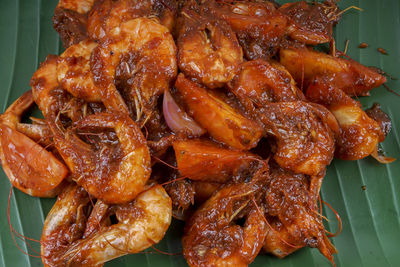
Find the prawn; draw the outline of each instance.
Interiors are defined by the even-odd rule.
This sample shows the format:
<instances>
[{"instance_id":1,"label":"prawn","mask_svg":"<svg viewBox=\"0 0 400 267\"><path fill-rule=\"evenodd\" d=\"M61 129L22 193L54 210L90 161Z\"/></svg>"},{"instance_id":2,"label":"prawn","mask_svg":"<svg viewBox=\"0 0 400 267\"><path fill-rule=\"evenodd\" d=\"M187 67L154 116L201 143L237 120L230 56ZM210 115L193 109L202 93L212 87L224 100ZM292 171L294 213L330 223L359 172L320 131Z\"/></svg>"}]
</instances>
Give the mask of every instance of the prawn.
<instances>
[{"instance_id":1,"label":"prawn","mask_svg":"<svg viewBox=\"0 0 400 267\"><path fill-rule=\"evenodd\" d=\"M88 35L94 40L101 40L105 38L113 28L117 27L123 22L141 17L145 17L152 18L156 17L160 23L172 31L174 25L177 8L176 2L172 0L120 0L116 1L112 0L102 0L95 3L89 14L87 27Z\"/></svg>"},{"instance_id":2,"label":"prawn","mask_svg":"<svg viewBox=\"0 0 400 267\"><path fill-rule=\"evenodd\" d=\"M92 53L91 62L91 69L94 75L94 80L97 87L102 88L101 93L105 106L110 110L120 112L129 113L128 109L124 101L118 91L114 82L118 65L121 63L121 59L125 57L131 57L131 64L124 64L126 71L129 75L129 87L127 94L130 100L135 103L136 111L136 120L138 121L144 112L146 116L150 116L152 110L157 103L157 99L165 90L169 88L170 84L177 74L176 49L172 36L167 28L151 19L145 18L136 18L122 23L111 30L105 41L101 42Z\"/></svg>"},{"instance_id":3,"label":"prawn","mask_svg":"<svg viewBox=\"0 0 400 267\"><path fill-rule=\"evenodd\" d=\"M161 186L153 186L139 194L135 200L127 204L119 205L96 204L94 210L95 215L88 218L90 200L89 196L84 189L76 185L71 185L60 195L46 218L41 238L41 253L44 266L74 266L78 265L93 266L98 266L109 260L128 254L137 253L159 242L165 234L171 222L171 200ZM114 214L118 222L112 225L106 220ZM91 227L93 222L95 226L97 220L97 227Z\"/></svg>"},{"instance_id":4,"label":"prawn","mask_svg":"<svg viewBox=\"0 0 400 267\"><path fill-rule=\"evenodd\" d=\"M317 247L323 255L333 262L333 258L332 254L337 253L336 249L325 234L325 229L320 217L315 210L316 200L318 199L319 191L315 193L312 187L313 179L309 180L304 174L295 174L283 169L272 167L271 174L271 180L267 188L265 198L265 203L267 212L266 216L269 226L267 230L264 246L264 250L280 258L285 257L303 246ZM320 178L315 178L321 180Z\"/></svg>"},{"instance_id":5,"label":"prawn","mask_svg":"<svg viewBox=\"0 0 400 267\"><path fill-rule=\"evenodd\" d=\"M177 43L178 47L178 57L180 70L186 75L194 78L203 84L210 88L221 87L233 78L239 65L243 60L243 53L234 33L226 22L220 19L214 18L202 13L198 13L186 7L181 13L183 24L179 32Z\"/></svg>"},{"instance_id":6,"label":"prawn","mask_svg":"<svg viewBox=\"0 0 400 267\"><path fill-rule=\"evenodd\" d=\"M304 83L306 89L313 79L319 76L329 76L333 85L339 89L343 90L347 94L351 96L361 96L368 95L371 89L378 87L386 82L386 77L378 73L376 69L367 67L353 60L349 60L332 56L324 53L305 48L289 48L280 50L280 62L290 73L299 85Z\"/></svg>"},{"instance_id":7,"label":"prawn","mask_svg":"<svg viewBox=\"0 0 400 267\"><path fill-rule=\"evenodd\" d=\"M318 77L311 83L306 92L307 98L328 108L336 118L340 127L340 132L337 138L336 143L337 148L335 152L335 156L341 159L348 160L356 160L364 158L373 153L380 142L384 141L385 137L385 132L376 121L368 116L361 108L361 104L349 96L330 82L331 80L327 77Z\"/></svg>"},{"instance_id":8,"label":"prawn","mask_svg":"<svg viewBox=\"0 0 400 267\"><path fill-rule=\"evenodd\" d=\"M84 40L67 48L59 57L57 61L57 78L60 86L75 97L80 98L88 102L101 102L101 98L99 90L94 83L93 76L90 69L90 57L93 50L98 46L96 42L89 40Z\"/></svg>"},{"instance_id":9,"label":"prawn","mask_svg":"<svg viewBox=\"0 0 400 267\"><path fill-rule=\"evenodd\" d=\"M0 157L4 172L6 173L12 185L27 194L40 197L52 197L58 194L64 185L63 181L68 174L68 170L65 165L50 152L20 131L23 127L18 127L25 124L20 123L21 117L26 110L34 103L31 91L27 91L10 106L0 117Z\"/></svg>"},{"instance_id":10,"label":"prawn","mask_svg":"<svg viewBox=\"0 0 400 267\"><path fill-rule=\"evenodd\" d=\"M287 16L288 20L288 25L286 29L286 34L291 38L302 43L309 45L316 45L329 42L333 39L332 34L332 28L339 20L342 14L334 1L326 1L323 3L313 2L310 4L305 1L298 1L300 2L288 3L281 6L277 11Z\"/></svg>"},{"instance_id":11,"label":"prawn","mask_svg":"<svg viewBox=\"0 0 400 267\"><path fill-rule=\"evenodd\" d=\"M264 123L264 127L267 135L275 138L276 142L272 149L274 153L273 157L280 166L288 169L296 173L303 173L309 175L318 175L325 170L326 166L330 163L334 155L335 141L335 137L339 132L339 127L335 118L329 110L322 106L317 104L300 101L294 101L292 102L287 102L271 103L260 109L261 116L260 120Z\"/></svg>"},{"instance_id":12,"label":"prawn","mask_svg":"<svg viewBox=\"0 0 400 267\"><path fill-rule=\"evenodd\" d=\"M127 114L98 113L89 115L74 123L72 128L67 129L65 133L60 133L56 132L54 135L54 141L57 148L73 175L73 180L83 187L92 195L108 203L126 203L134 199L143 190L146 183L150 176L151 170L151 163L150 154L144 136L138 127ZM78 135L82 132L84 136L88 132L96 133L98 131L108 133L103 136L99 136L100 141L95 144L90 144L85 142Z\"/></svg>"},{"instance_id":13,"label":"prawn","mask_svg":"<svg viewBox=\"0 0 400 267\"><path fill-rule=\"evenodd\" d=\"M58 32L61 38L63 44L65 48L67 48L72 45L78 43L83 40L87 39L87 33L86 29L88 12L91 10L95 0L60 0L57 5L55 11L53 19L53 25L54 29Z\"/></svg>"},{"instance_id":14,"label":"prawn","mask_svg":"<svg viewBox=\"0 0 400 267\"><path fill-rule=\"evenodd\" d=\"M242 64L241 65L240 70L234 79L228 84L230 89L239 99L246 108L251 111L264 106L272 102L283 102L301 100L305 100L303 93L298 89L294 80L288 71L281 65L277 62L260 60L255 60L253 61L248 61Z\"/></svg>"},{"instance_id":15,"label":"prawn","mask_svg":"<svg viewBox=\"0 0 400 267\"><path fill-rule=\"evenodd\" d=\"M269 1L257 1L251 2L241 1L223 0L221 1L208 1L208 8L215 16L224 20L231 26L237 37L247 59L251 60L260 59L268 59L275 55L279 48L280 44L286 33L287 21L287 17L276 10L275 4Z\"/></svg>"},{"instance_id":16,"label":"prawn","mask_svg":"<svg viewBox=\"0 0 400 267\"><path fill-rule=\"evenodd\" d=\"M266 225L263 219L263 214L258 212L253 206L251 200L258 189L256 185L252 183L246 184L237 184L224 187L218 191L199 208L188 221L185 227L185 232L182 240L184 256L190 266L246 266L253 261L262 247L266 234ZM233 222L238 218L244 218L246 219L243 228Z\"/></svg>"}]
</instances>

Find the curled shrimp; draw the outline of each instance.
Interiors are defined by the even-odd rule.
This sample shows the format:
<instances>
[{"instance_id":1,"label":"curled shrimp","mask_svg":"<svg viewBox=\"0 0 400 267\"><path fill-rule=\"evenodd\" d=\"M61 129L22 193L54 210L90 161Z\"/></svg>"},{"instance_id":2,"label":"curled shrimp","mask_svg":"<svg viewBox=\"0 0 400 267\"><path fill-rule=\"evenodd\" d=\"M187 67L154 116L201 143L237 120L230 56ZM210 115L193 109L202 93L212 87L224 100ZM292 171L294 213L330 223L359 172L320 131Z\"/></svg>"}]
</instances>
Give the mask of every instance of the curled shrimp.
<instances>
[{"instance_id":1,"label":"curled shrimp","mask_svg":"<svg viewBox=\"0 0 400 267\"><path fill-rule=\"evenodd\" d=\"M91 9L95 1L96 0L60 0L56 6L55 13L53 19L53 24L54 28L59 34L61 38L63 44L66 48L83 40L87 39L87 33L86 29L87 21L87 14Z\"/></svg>"},{"instance_id":2,"label":"curled shrimp","mask_svg":"<svg viewBox=\"0 0 400 267\"><path fill-rule=\"evenodd\" d=\"M75 185L71 185L58 197L57 201L46 218L41 238L41 244L42 261L45 266L98 266L109 260L128 254L137 253L159 242L165 234L171 222L171 200L161 186L154 186L140 193L134 201L121 205L108 205L101 202L96 204L89 218L88 213L90 202L90 198L84 189ZM111 225L107 219L114 214L119 222Z\"/></svg>"},{"instance_id":3,"label":"curled shrimp","mask_svg":"<svg viewBox=\"0 0 400 267\"><path fill-rule=\"evenodd\" d=\"M151 165L150 154L144 136L138 127L131 119L128 115L124 114L98 113L99 114L88 115L81 120L76 122L73 128L67 129L65 133L60 133L55 130L54 139L57 148L73 175L73 179L93 196L102 200L108 203L125 203L131 201L143 190L146 183L150 176L151 170ZM109 135L103 138L99 135L100 141L96 144L90 144L90 140L93 140L99 131L102 132L108 132L113 131ZM79 137L93 133L92 139L88 139L88 144Z\"/></svg>"},{"instance_id":4,"label":"curled shrimp","mask_svg":"<svg viewBox=\"0 0 400 267\"><path fill-rule=\"evenodd\" d=\"M171 31L173 28L175 22L175 18L177 10L176 2L173 0L120 0L116 1L112 0L105 0L101 1L97 1L94 5L88 17L88 23L87 27L88 35L94 40L100 40L107 36L112 29L116 27L121 23L130 20L141 17L157 17L162 25L166 26Z\"/></svg>"},{"instance_id":5,"label":"curled shrimp","mask_svg":"<svg viewBox=\"0 0 400 267\"><path fill-rule=\"evenodd\" d=\"M185 8L182 12L183 24L180 30L177 42L179 63L180 70L186 75L197 79L198 81L211 88L220 87L231 80L234 76L238 66L243 60L243 55L242 50L234 33L225 21L203 14L199 14L189 8Z\"/></svg>"},{"instance_id":6,"label":"curled shrimp","mask_svg":"<svg viewBox=\"0 0 400 267\"><path fill-rule=\"evenodd\" d=\"M240 70L233 80L229 84L229 88L240 100L243 105L249 110L262 107L272 102L283 102L301 100L305 100L303 93L298 89L294 80L285 68L277 62L261 60L246 61L240 66Z\"/></svg>"},{"instance_id":7,"label":"curled shrimp","mask_svg":"<svg viewBox=\"0 0 400 267\"><path fill-rule=\"evenodd\" d=\"M52 197L56 195L63 186L63 181L68 173L68 168L50 152L20 131L21 128L28 132L33 131L33 126L29 128L20 123L21 117L26 110L33 104L32 92L28 91L15 101L0 117L0 157L3 168L13 186L27 194L40 197Z\"/></svg>"},{"instance_id":8,"label":"curled shrimp","mask_svg":"<svg viewBox=\"0 0 400 267\"><path fill-rule=\"evenodd\" d=\"M315 180L322 181L322 178L309 178L302 174L295 174L283 169L272 167L271 175L271 180L267 187L265 201L267 213L267 219L269 223L264 245L264 250L280 258L282 258L305 246L317 247L324 256L333 262L333 254L338 253L326 235L324 226L322 222L321 215L316 212L316 203L319 193L319 186L314 186Z\"/></svg>"},{"instance_id":9,"label":"curled shrimp","mask_svg":"<svg viewBox=\"0 0 400 267\"><path fill-rule=\"evenodd\" d=\"M328 42L332 40L332 26L339 21L341 13L336 4L335 1L325 1L324 3L312 2L311 4L305 1L299 1L292 3L287 3L281 6L278 10L281 13L287 16L289 23L286 32L290 38L309 45L315 45Z\"/></svg>"},{"instance_id":10,"label":"curled shrimp","mask_svg":"<svg viewBox=\"0 0 400 267\"><path fill-rule=\"evenodd\" d=\"M101 102L101 98L100 93L94 83L92 74L90 68L90 57L93 50L98 46L96 42L88 40L84 40L67 48L60 56L57 61L57 78L59 83L62 87L64 89L74 96L89 102Z\"/></svg>"},{"instance_id":11,"label":"curled shrimp","mask_svg":"<svg viewBox=\"0 0 400 267\"><path fill-rule=\"evenodd\" d=\"M148 18L136 18L122 23L111 30L105 41L100 44L94 51L92 55L91 69L94 75L95 83L99 88L102 88L101 93L105 106L111 110L128 113L127 106L116 88L114 81L116 74L116 70L123 57L131 57L131 64L123 64L131 80L129 91L127 94L135 104L136 108L136 119L139 120L143 112L148 116L156 104L159 95L169 88L170 84L177 74L176 51L174 40L166 27Z\"/></svg>"},{"instance_id":12,"label":"curled shrimp","mask_svg":"<svg viewBox=\"0 0 400 267\"><path fill-rule=\"evenodd\" d=\"M208 9L216 16L226 21L231 26L237 37L247 59L251 60L260 59L269 59L278 51L280 44L286 32L287 24L287 20L286 16L276 11L276 5L270 1L241 1L223 0L221 1L207 1Z\"/></svg>"},{"instance_id":13,"label":"curled shrimp","mask_svg":"<svg viewBox=\"0 0 400 267\"><path fill-rule=\"evenodd\" d=\"M323 106L317 104L300 101L294 101L292 102L287 102L271 103L262 108L262 115L261 120L264 124L267 134L275 138L276 142L272 149L274 153L273 157L280 166L288 169L296 173L301 173L309 175L318 175L325 170L333 158L335 145L335 137L339 132L339 126L333 114Z\"/></svg>"},{"instance_id":14,"label":"curled shrimp","mask_svg":"<svg viewBox=\"0 0 400 267\"><path fill-rule=\"evenodd\" d=\"M185 227L185 233L182 240L184 256L190 266L246 266L252 262L257 255L261 248L266 234L266 225L263 220L263 214L257 211L252 205L251 199L254 197L254 193L258 188L252 184L238 184L225 187L217 192L199 208L189 220ZM235 219L244 217L246 220L243 227L235 224Z\"/></svg>"}]
</instances>

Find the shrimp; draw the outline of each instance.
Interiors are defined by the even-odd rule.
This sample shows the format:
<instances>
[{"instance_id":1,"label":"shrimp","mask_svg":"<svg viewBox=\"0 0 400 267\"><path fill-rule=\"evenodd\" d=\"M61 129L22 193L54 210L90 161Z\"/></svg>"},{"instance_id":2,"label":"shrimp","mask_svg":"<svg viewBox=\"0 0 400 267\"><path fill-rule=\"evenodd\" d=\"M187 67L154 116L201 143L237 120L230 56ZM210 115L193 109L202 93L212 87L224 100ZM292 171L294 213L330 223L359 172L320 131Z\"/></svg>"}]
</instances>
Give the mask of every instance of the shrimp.
<instances>
[{"instance_id":1,"label":"shrimp","mask_svg":"<svg viewBox=\"0 0 400 267\"><path fill-rule=\"evenodd\" d=\"M179 69L187 76L193 77L203 84L210 88L221 87L233 78L239 65L243 60L243 53L234 33L225 21L212 17L203 13L197 13L189 8L185 8L181 13L182 17L182 26L179 32L177 43L178 49Z\"/></svg>"},{"instance_id":2,"label":"shrimp","mask_svg":"<svg viewBox=\"0 0 400 267\"><path fill-rule=\"evenodd\" d=\"M313 2L310 4L305 1L298 1L300 2L288 3L281 6L277 11L287 16L289 23L286 32L290 38L309 45L315 45L332 41L332 27L339 21L341 12L334 1L327 1L323 3Z\"/></svg>"},{"instance_id":3,"label":"shrimp","mask_svg":"<svg viewBox=\"0 0 400 267\"><path fill-rule=\"evenodd\" d=\"M163 25L172 31L175 22L175 18L177 10L176 2L172 0L116 0L118 1L110 0L102 0L95 3L88 17L87 31L90 37L94 40L101 40L105 38L113 28L118 27L123 22L141 17L157 17L162 25Z\"/></svg>"},{"instance_id":4,"label":"shrimp","mask_svg":"<svg viewBox=\"0 0 400 267\"><path fill-rule=\"evenodd\" d=\"M74 266L78 265L89 266L99 266L105 262L124 255L139 252L159 242L165 234L171 222L171 201L162 186L153 186L139 194L135 200L123 205L96 205L94 211L97 215L97 228L90 227L91 219L87 220L90 200L88 194L79 186L71 185L58 197L57 201L46 218L41 238L41 253L44 266ZM114 214L118 220L117 224L109 225L105 220ZM95 216L92 222L96 223Z\"/></svg>"},{"instance_id":5,"label":"shrimp","mask_svg":"<svg viewBox=\"0 0 400 267\"><path fill-rule=\"evenodd\" d=\"M57 78L60 86L75 97L83 99L89 102L101 102L100 90L95 86L92 74L90 68L90 57L93 50L97 47L97 43L89 40L85 40L71 46L61 54L57 61Z\"/></svg>"},{"instance_id":6,"label":"shrimp","mask_svg":"<svg viewBox=\"0 0 400 267\"><path fill-rule=\"evenodd\" d=\"M272 167L271 176L271 181L266 190L265 203L267 212L266 217L270 224L267 230L264 246L264 250L280 258L287 256L296 250L304 246L317 247L323 255L332 262L333 258L332 254L337 253L335 248L325 234L324 226L319 215L315 210L315 203L310 203L310 199L318 199L319 192L314 192L310 189L313 178L310 181L305 175L292 173L283 169Z\"/></svg>"},{"instance_id":7,"label":"shrimp","mask_svg":"<svg viewBox=\"0 0 400 267\"><path fill-rule=\"evenodd\" d=\"M280 166L288 169L296 173L301 173L311 175L318 175L325 170L333 158L335 145L335 137L339 132L339 127L335 118L325 107L317 104L300 101L288 102L271 103L260 109L261 119L264 125L267 135L273 137L276 141L272 148L273 152L273 157Z\"/></svg>"},{"instance_id":8,"label":"shrimp","mask_svg":"<svg viewBox=\"0 0 400 267\"><path fill-rule=\"evenodd\" d=\"M263 215L254 208L251 201L259 187L251 183L226 186L217 192L198 209L188 221L185 226L184 235L182 240L184 256L190 266L246 266L253 261L262 247L266 233L266 225L263 219ZM243 228L233 222L238 218L244 218L246 219Z\"/></svg>"},{"instance_id":9,"label":"shrimp","mask_svg":"<svg viewBox=\"0 0 400 267\"><path fill-rule=\"evenodd\" d=\"M23 192L32 196L45 197L52 197L58 194L64 185L63 181L68 174L68 168L50 152L20 131L19 125L26 125L20 123L21 117L26 110L33 104L32 91L27 91L8 108L5 113L0 116L0 157L4 172L6 173L12 185Z\"/></svg>"},{"instance_id":10,"label":"shrimp","mask_svg":"<svg viewBox=\"0 0 400 267\"><path fill-rule=\"evenodd\" d=\"M162 94L165 90L169 88L170 84L177 74L176 51L175 43L168 29L155 21L147 18L138 18L124 22L112 29L104 42L103 42L93 51L91 59L91 69L94 75L95 85L102 89L101 94L104 103L107 108L113 111L128 113L127 106L118 91L114 82L116 75L116 70L123 57L130 57L130 64L124 65L130 75L129 88L128 94L131 100L135 103L136 109L136 120L140 119L143 112L146 116L150 116L153 109L157 103L158 96Z\"/></svg>"},{"instance_id":11,"label":"shrimp","mask_svg":"<svg viewBox=\"0 0 400 267\"><path fill-rule=\"evenodd\" d=\"M267 1L255 1L253 2L224 0L222 1L208 1L208 9L216 16L226 21L231 26L237 37L247 59L251 60L260 59L268 59L275 55L279 48L280 44L286 33L287 21L287 17L276 11L276 7L274 3Z\"/></svg>"},{"instance_id":12,"label":"shrimp","mask_svg":"<svg viewBox=\"0 0 400 267\"><path fill-rule=\"evenodd\" d=\"M184 74L179 74L175 84L177 91L181 95L188 114L202 127L207 130L210 135L217 140L234 148L242 150L248 150L256 146L263 133L261 125L253 120L247 118L241 114L235 109L228 105L222 98L200 86L196 83L185 78Z\"/></svg>"},{"instance_id":13,"label":"shrimp","mask_svg":"<svg viewBox=\"0 0 400 267\"><path fill-rule=\"evenodd\" d=\"M74 123L72 128L67 129L65 133L54 132L54 141L57 148L73 175L73 180L83 187L92 195L108 203L126 203L134 199L143 190L146 183L150 176L151 170L151 165L150 154L144 136L138 127L127 114L97 113L99 114L88 115L81 120ZM99 134L100 141L95 144L85 143L78 135L83 136L94 132L94 136L87 140L89 142L96 138L95 134L99 131L105 132L104 137ZM114 131L107 135L106 132Z\"/></svg>"},{"instance_id":14,"label":"shrimp","mask_svg":"<svg viewBox=\"0 0 400 267\"><path fill-rule=\"evenodd\" d=\"M280 50L280 63L285 66L290 73L299 84L304 83L305 89L313 79L318 76L329 76L334 84L335 87L342 90L347 94L351 96L359 96L368 95L370 90L379 86L386 82L386 77L376 72L376 70L365 66L353 60L350 60L334 57L324 53L318 52L305 48L289 48Z\"/></svg>"},{"instance_id":15,"label":"shrimp","mask_svg":"<svg viewBox=\"0 0 400 267\"><path fill-rule=\"evenodd\" d=\"M252 61L248 61L242 64L238 73L234 79L229 84L229 88L239 99L244 106L249 110L260 108L272 102L283 102L301 100L305 100L303 93L298 89L293 78L283 66L276 62L269 62L262 60L256 60Z\"/></svg>"},{"instance_id":16,"label":"shrimp","mask_svg":"<svg viewBox=\"0 0 400 267\"><path fill-rule=\"evenodd\" d=\"M341 159L348 160L356 160L364 158L373 153L379 143L385 139L385 134L378 123L367 115L361 108L360 103L353 99L335 86L330 83L331 79L324 77L319 77L314 80L307 89L306 96L312 101L325 105L331 111L338 121L340 128L340 133L337 139L337 148L335 152L335 156Z\"/></svg>"},{"instance_id":17,"label":"shrimp","mask_svg":"<svg viewBox=\"0 0 400 267\"><path fill-rule=\"evenodd\" d=\"M83 40L87 39L87 33L86 29L87 21L87 14L91 9L95 1L96 0L60 0L56 7L55 12L53 19L53 25L54 29L58 32L61 38L63 44L65 48L67 48L72 45L78 43Z\"/></svg>"}]
</instances>

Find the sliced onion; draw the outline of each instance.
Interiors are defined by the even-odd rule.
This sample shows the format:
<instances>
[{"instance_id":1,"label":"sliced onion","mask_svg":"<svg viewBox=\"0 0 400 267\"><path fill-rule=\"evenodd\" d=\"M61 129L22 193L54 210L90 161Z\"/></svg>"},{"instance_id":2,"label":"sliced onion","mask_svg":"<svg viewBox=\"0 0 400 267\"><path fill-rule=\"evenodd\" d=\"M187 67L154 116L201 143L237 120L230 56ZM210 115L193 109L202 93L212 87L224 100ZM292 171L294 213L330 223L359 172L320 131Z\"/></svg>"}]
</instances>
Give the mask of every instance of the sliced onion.
<instances>
[{"instance_id":1,"label":"sliced onion","mask_svg":"<svg viewBox=\"0 0 400 267\"><path fill-rule=\"evenodd\" d=\"M394 162L396 159L391 157L387 157L380 153L379 151L378 144L371 154L372 157L374 158L379 162L383 164L386 164Z\"/></svg>"},{"instance_id":2,"label":"sliced onion","mask_svg":"<svg viewBox=\"0 0 400 267\"><path fill-rule=\"evenodd\" d=\"M184 132L189 134L193 136L200 136L206 132L202 127L201 127L190 117L179 107L168 90L164 91L163 106L163 114L165 119L168 126L172 131L176 133L180 132Z\"/></svg>"}]
</instances>

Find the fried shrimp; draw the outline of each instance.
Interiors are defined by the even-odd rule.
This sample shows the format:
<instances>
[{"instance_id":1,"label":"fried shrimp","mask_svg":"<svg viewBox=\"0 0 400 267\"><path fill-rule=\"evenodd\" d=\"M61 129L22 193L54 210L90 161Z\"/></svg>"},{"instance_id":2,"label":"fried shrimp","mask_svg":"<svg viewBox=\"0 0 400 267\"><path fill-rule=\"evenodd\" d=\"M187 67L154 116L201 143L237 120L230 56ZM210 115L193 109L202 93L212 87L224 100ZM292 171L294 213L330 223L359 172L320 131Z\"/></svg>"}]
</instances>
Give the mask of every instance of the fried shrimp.
<instances>
[{"instance_id":1,"label":"fried shrimp","mask_svg":"<svg viewBox=\"0 0 400 267\"><path fill-rule=\"evenodd\" d=\"M143 190L146 183L150 176L151 170L151 163L149 151L144 136L136 124L132 121L128 115L122 114L100 113L87 116L81 120L76 122L73 127L68 129L62 134L58 133L54 135L54 140L57 148L73 175L73 180L83 187L92 195L108 203L126 203L134 199ZM91 132L95 135L100 131L110 132L109 136L102 138L100 136L100 142L95 144L90 145L90 140L93 140L94 136L86 143L78 136L90 135Z\"/></svg>"},{"instance_id":2,"label":"fried shrimp","mask_svg":"<svg viewBox=\"0 0 400 267\"><path fill-rule=\"evenodd\" d=\"M257 186L250 184L238 184L225 187L220 190L202 205L189 220L185 227L185 233L182 240L184 256L190 266L246 266L252 262L262 247L266 233L266 225L261 214L253 206L251 200L254 196ZM245 218L245 222L243 228L235 223L236 218Z\"/></svg>"},{"instance_id":3,"label":"fried shrimp","mask_svg":"<svg viewBox=\"0 0 400 267\"><path fill-rule=\"evenodd\" d=\"M309 189L311 185L307 176L300 174L294 174L279 168L272 168L271 175L271 181L266 192L266 201L267 219L270 225L267 230L264 246L265 251L281 258L285 257L300 248L305 246L316 247L320 250L320 252L332 262L333 258L332 254L338 253L335 248L326 236L324 226L320 216L316 212L314 208L314 203L310 203L310 199L317 199L313 196L314 192Z\"/></svg>"},{"instance_id":4,"label":"fried shrimp","mask_svg":"<svg viewBox=\"0 0 400 267\"><path fill-rule=\"evenodd\" d=\"M23 114L33 103L32 92L28 91L15 101L0 117L0 158L3 169L7 175L12 185L27 194L40 197L53 197L59 192L63 185L63 180L68 174L68 168L50 152L21 132L19 130L20 121Z\"/></svg>"},{"instance_id":5,"label":"fried shrimp","mask_svg":"<svg viewBox=\"0 0 400 267\"><path fill-rule=\"evenodd\" d=\"M240 1L224 0L222 1L207 1L208 7L208 11L212 12L218 17L226 21L231 26L237 37L247 59L251 60L260 59L268 59L275 55L279 48L282 39L286 32L287 20L286 16L276 11L275 4L269 1Z\"/></svg>"},{"instance_id":6,"label":"fried shrimp","mask_svg":"<svg viewBox=\"0 0 400 267\"><path fill-rule=\"evenodd\" d=\"M190 8L185 8L181 13L183 24L180 30L177 42L178 49L179 68L186 76L193 77L203 84L210 88L221 87L233 78L238 66L243 60L243 53L234 33L225 21L217 19L205 14L199 14Z\"/></svg>"},{"instance_id":7,"label":"fried shrimp","mask_svg":"<svg viewBox=\"0 0 400 267\"><path fill-rule=\"evenodd\" d=\"M105 262L127 254L137 253L159 242L165 234L171 222L171 200L161 186L154 186L140 193L134 201L121 205L106 205L96 206L95 211L99 213L98 229L92 229L87 232L87 236L83 236L88 226L88 211L90 200L88 194L80 187L71 185L59 197L46 219L41 238L41 245L42 259L44 266L100 266ZM118 222L111 225L101 222L114 214Z\"/></svg>"},{"instance_id":8,"label":"fried shrimp","mask_svg":"<svg viewBox=\"0 0 400 267\"><path fill-rule=\"evenodd\" d=\"M283 102L301 100L305 100L303 93L298 89L294 80L284 67L278 63L273 61L269 62L262 60L256 60L252 61L248 61L242 64L238 73L229 85L229 89L236 95L244 106L249 110L253 110L256 108L260 108L272 102Z\"/></svg>"},{"instance_id":9,"label":"fried shrimp","mask_svg":"<svg viewBox=\"0 0 400 267\"><path fill-rule=\"evenodd\" d=\"M335 134L338 134L339 128L336 119L327 109L320 105L301 101L289 102L271 103L265 106L261 111L263 115L261 119L268 135L272 136L276 140L276 144L273 145L274 159L281 167L286 168L296 173L301 173L311 175L318 175L325 170L326 166L329 165L334 156L335 140Z\"/></svg>"},{"instance_id":10,"label":"fried shrimp","mask_svg":"<svg viewBox=\"0 0 400 267\"><path fill-rule=\"evenodd\" d=\"M88 17L88 23L87 27L88 35L94 40L101 40L106 37L113 28L117 27L124 22L141 17L146 17L150 18L157 17L161 24L168 28L171 31L174 25L177 8L175 0L102 0L100 1L96 1Z\"/></svg>"},{"instance_id":11,"label":"fried shrimp","mask_svg":"<svg viewBox=\"0 0 400 267\"><path fill-rule=\"evenodd\" d=\"M66 51L61 54L57 62L57 76L60 86L74 96L74 97L81 98L86 101L91 102L101 102L100 90L95 86L92 74L90 68L90 57L93 50L97 47L97 43L89 40L85 40L69 47Z\"/></svg>"},{"instance_id":12,"label":"fried shrimp","mask_svg":"<svg viewBox=\"0 0 400 267\"><path fill-rule=\"evenodd\" d=\"M280 50L280 63L289 71L296 81L300 84L304 83L305 88L307 88L308 84L315 78L319 76L328 76L332 79L331 83L334 83L335 87L342 90L348 95L353 96L367 95L370 90L379 86L386 82L386 77L378 73L375 69L367 67L353 60L349 60L336 57L323 53L304 48L289 48Z\"/></svg>"},{"instance_id":13,"label":"fried shrimp","mask_svg":"<svg viewBox=\"0 0 400 267\"><path fill-rule=\"evenodd\" d=\"M124 101L118 91L115 84L116 72L118 66L125 57L131 57L131 64L124 64L130 77L129 88L127 94L135 105L136 109L136 121L141 118L142 112L148 117L157 102L158 96L162 94L165 90L169 88L170 84L177 74L176 51L176 47L173 39L168 29L155 21L147 18L137 18L123 23L112 29L106 39L94 50L91 60L91 69L94 75L95 85L102 89L101 94L104 103L107 108L114 111L128 113L128 109Z\"/></svg>"},{"instance_id":14,"label":"fried shrimp","mask_svg":"<svg viewBox=\"0 0 400 267\"><path fill-rule=\"evenodd\" d=\"M78 43L83 40L87 39L86 24L87 26L87 14L91 9L95 1L96 0L60 0L56 6L55 13L53 19L53 26L60 35L63 44L65 48L67 48L72 45Z\"/></svg>"},{"instance_id":15,"label":"fried shrimp","mask_svg":"<svg viewBox=\"0 0 400 267\"><path fill-rule=\"evenodd\" d=\"M378 122L369 117L361 108L361 104L347 95L341 90L336 87L334 83L332 84L330 79L326 77L318 77L309 86L306 93L307 98L314 102L319 103L325 106L331 111L338 121L340 128L340 134L337 138L336 145L335 156L341 159L348 160L356 160L364 158L374 152L379 142L385 141L385 134Z\"/></svg>"},{"instance_id":16,"label":"fried shrimp","mask_svg":"<svg viewBox=\"0 0 400 267\"><path fill-rule=\"evenodd\" d=\"M288 3L281 6L278 10L281 13L287 16L289 23L286 32L290 38L309 45L315 45L332 41L332 26L337 23L340 18L340 11L336 5L335 1L326 1L322 3L315 2L309 3L305 1L298 1L300 2Z\"/></svg>"}]
</instances>

